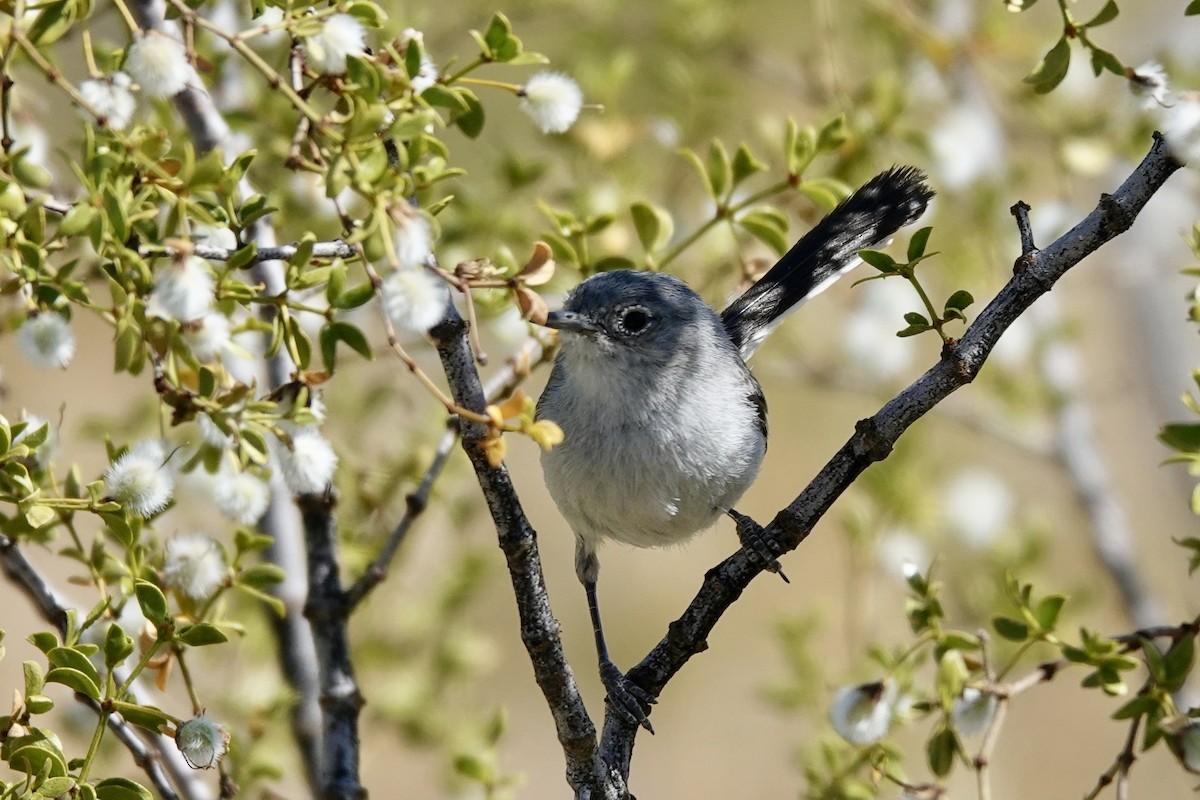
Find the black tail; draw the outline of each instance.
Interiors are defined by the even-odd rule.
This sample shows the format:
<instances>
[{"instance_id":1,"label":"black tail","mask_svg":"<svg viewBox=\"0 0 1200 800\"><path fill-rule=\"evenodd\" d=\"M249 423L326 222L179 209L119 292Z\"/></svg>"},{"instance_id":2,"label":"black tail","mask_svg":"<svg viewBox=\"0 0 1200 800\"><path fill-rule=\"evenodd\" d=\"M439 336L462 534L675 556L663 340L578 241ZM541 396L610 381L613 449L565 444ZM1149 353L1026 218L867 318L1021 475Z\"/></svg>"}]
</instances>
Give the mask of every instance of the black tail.
<instances>
[{"instance_id":1,"label":"black tail","mask_svg":"<svg viewBox=\"0 0 1200 800\"><path fill-rule=\"evenodd\" d=\"M925 174L914 167L891 167L874 177L840 204L804 236L756 283L722 313L722 320L726 330L744 359L748 358L774 326L786 313L826 288L859 262L857 251L883 243L898 230L921 216L934 192L925 182Z\"/></svg>"}]
</instances>

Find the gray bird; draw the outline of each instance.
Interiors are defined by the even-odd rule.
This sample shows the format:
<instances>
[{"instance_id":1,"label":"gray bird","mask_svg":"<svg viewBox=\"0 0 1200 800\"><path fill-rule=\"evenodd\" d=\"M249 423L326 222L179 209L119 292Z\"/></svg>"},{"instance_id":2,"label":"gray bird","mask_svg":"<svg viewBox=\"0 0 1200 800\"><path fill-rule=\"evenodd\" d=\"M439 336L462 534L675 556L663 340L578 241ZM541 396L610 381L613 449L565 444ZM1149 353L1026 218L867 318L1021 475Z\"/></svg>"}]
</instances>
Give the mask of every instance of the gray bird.
<instances>
[{"instance_id":1,"label":"gray bird","mask_svg":"<svg viewBox=\"0 0 1200 800\"><path fill-rule=\"evenodd\" d=\"M756 477L767 446L766 401L746 362L784 315L815 295L859 263L858 250L878 245L921 215L933 194L919 169L899 167L882 172L850 196L804 236L761 279L719 315L680 279L661 273L613 270L586 279L570 294L562 311L552 312L545 325L560 330L563 343L537 407L537 418L555 421L565 433L564 442L541 455L547 488L576 537L575 571L586 590L606 699L619 714L653 732L646 715L655 698L631 681L613 664L605 644L596 596L599 545L605 538L644 548L681 543L725 515L733 517L741 543L770 570L783 575L757 524L732 508Z\"/></svg>"}]
</instances>

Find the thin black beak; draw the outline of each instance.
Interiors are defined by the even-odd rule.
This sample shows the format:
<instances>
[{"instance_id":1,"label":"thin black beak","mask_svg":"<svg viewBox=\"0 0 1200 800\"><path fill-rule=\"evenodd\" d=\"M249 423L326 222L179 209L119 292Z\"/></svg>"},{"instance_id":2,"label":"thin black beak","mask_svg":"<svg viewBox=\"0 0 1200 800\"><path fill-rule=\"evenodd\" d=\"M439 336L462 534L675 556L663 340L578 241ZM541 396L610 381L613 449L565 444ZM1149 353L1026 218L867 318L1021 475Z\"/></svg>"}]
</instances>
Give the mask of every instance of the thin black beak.
<instances>
[{"instance_id":1,"label":"thin black beak","mask_svg":"<svg viewBox=\"0 0 1200 800\"><path fill-rule=\"evenodd\" d=\"M589 318L576 312L562 310L550 312L545 323L546 327L559 330L583 333L594 332L599 329Z\"/></svg>"}]
</instances>

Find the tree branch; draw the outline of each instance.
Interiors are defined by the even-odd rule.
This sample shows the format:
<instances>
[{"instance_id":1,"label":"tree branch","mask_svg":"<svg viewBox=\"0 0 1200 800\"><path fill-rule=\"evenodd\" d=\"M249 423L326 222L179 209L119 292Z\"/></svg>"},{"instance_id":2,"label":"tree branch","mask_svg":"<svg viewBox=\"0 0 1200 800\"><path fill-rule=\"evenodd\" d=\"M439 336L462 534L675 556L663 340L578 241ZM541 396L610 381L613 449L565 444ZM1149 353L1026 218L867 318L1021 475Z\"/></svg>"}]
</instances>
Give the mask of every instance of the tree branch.
<instances>
[{"instance_id":1,"label":"tree branch","mask_svg":"<svg viewBox=\"0 0 1200 800\"><path fill-rule=\"evenodd\" d=\"M322 800L360 800L367 795L359 780L359 747L358 730L359 712L364 703L355 679L348 638L348 609L338 570L336 526L332 515L336 500L331 491L321 495L307 494L296 497L303 521L308 559L308 599L304 611L312 630L318 656L323 716L323 770L319 789Z\"/></svg>"},{"instance_id":2,"label":"tree branch","mask_svg":"<svg viewBox=\"0 0 1200 800\"><path fill-rule=\"evenodd\" d=\"M488 433L486 425L468 420L460 420L463 446L474 468L494 522L513 586L520 620L522 640L533 664L535 677L549 705L566 761L568 781L580 797L615 799L625 796L623 779L611 773L599 757L594 723L588 715L562 647L559 624L550 607L534 530L525 515L504 464L492 469L482 445ZM472 355L465 322L451 306L445 319L429 332L437 348L456 404L483 414L487 399Z\"/></svg>"},{"instance_id":3,"label":"tree branch","mask_svg":"<svg viewBox=\"0 0 1200 800\"><path fill-rule=\"evenodd\" d=\"M970 326L960 341L944 348L941 360L871 418L858 422L855 433L788 508L781 510L767 528L765 535L783 554L798 547L833 503L869 465L886 457L901 434L934 406L973 379L1005 329L1068 270L1106 242L1128 229L1148 200L1180 165L1168 152L1163 139L1157 135L1148 155L1113 195L1102 195L1096 210L1044 250L1028 249L1014 264L1014 276ZM670 625L666 635L628 676L656 696L691 657L705 649L708 632L763 568L759 562L742 549L708 572L701 588L682 616ZM605 761L627 778L637 727L607 714L601 748Z\"/></svg>"}]
</instances>

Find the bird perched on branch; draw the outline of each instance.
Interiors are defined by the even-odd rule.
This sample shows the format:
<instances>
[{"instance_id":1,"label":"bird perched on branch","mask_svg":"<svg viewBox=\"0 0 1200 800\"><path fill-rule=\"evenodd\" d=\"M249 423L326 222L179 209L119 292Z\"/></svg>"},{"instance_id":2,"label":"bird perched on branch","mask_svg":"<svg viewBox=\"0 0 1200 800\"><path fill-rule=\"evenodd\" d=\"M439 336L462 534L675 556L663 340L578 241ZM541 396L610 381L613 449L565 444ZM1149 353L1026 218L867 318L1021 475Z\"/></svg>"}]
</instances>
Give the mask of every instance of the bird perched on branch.
<instances>
[{"instance_id":1,"label":"bird perched on branch","mask_svg":"<svg viewBox=\"0 0 1200 800\"><path fill-rule=\"evenodd\" d=\"M644 548L675 544L712 525L722 514L733 517L741 544L772 571L784 575L758 524L732 508L757 475L767 444L766 401L746 362L782 318L859 263L858 251L885 242L899 229L920 217L933 194L920 170L898 166L876 176L851 195L805 235L757 282L719 315L682 281L667 274L624 270L597 274L582 282L545 324L562 332L562 346L537 407L537 418L555 421L565 433L564 442L541 455L547 488L576 536L575 570L587 593L602 678L611 705L620 715L653 731L646 716L654 696L629 680L612 662L605 643L596 596L598 544L607 538Z\"/></svg>"}]
</instances>

